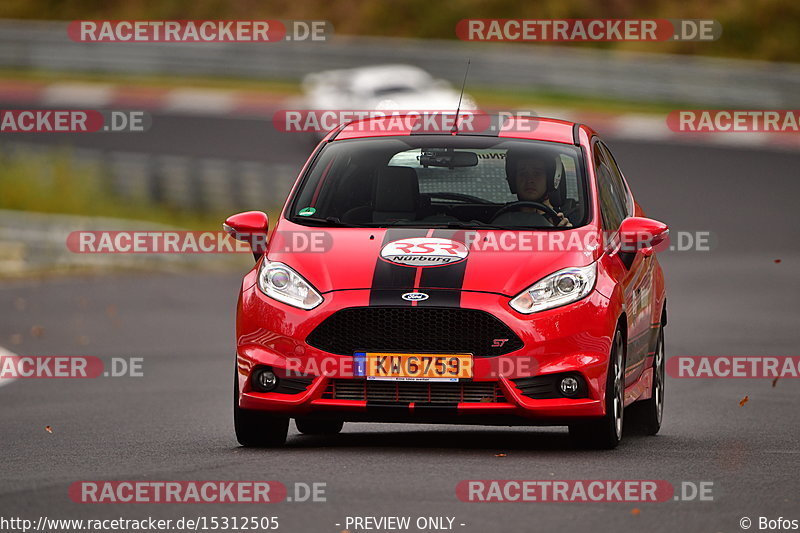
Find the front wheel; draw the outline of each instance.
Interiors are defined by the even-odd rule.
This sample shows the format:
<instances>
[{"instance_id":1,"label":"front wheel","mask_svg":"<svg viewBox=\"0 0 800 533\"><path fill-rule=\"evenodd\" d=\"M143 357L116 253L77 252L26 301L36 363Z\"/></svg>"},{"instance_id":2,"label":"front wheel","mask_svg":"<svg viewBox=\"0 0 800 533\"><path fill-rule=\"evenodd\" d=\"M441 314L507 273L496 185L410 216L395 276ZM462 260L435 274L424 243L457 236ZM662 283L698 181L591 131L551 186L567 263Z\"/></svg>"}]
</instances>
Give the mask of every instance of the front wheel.
<instances>
[{"instance_id":1,"label":"front wheel","mask_svg":"<svg viewBox=\"0 0 800 533\"><path fill-rule=\"evenodd\" d=\"M659 329L656 349L654 353L652 390L650 398L636 403L632 406L631 414L636 426L640 427L646 435L656 435L659 431L662 423L664 404L665 372L665 354L663 325Z\"/></svg>"},{"instance_id":2,"label":"front wheel","mask_svg":"<svg viewBox=\"0 0 800 533\"><path fill-rule=\"evenodd\" d=\"M622 334L618 329L614 336L610 357L605 396L606 408L606 414L598 420L569 426L570 436L577 445L584 448L599 449L611 449L616 448L622 437L624 406L624 385L625 353Z\"/></svg>"},{"instance_id":3,"label":"front wheel","mask_svg":"<svg viewBox=\"0 0 800 533\"><path fill-rule=\"evenodd\" d=\"M235 371L234 378L234 427L237 440L244 447L278 447L284 445L288 434L289 418L276 416L270 413L256 410L245 409L239 408L239 394L238 377Z\"/></svg>"}]
</instances>

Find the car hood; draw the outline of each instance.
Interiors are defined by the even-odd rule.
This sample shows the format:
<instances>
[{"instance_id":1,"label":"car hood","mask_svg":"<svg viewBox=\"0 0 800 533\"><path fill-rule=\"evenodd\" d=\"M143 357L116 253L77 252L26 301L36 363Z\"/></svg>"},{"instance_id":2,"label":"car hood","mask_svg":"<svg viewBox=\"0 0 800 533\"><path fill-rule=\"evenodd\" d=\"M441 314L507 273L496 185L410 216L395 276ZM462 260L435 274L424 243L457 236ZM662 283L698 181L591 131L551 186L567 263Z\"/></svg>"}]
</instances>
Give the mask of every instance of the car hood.
<instances>
[{"instance_id":1,"label":"car hood","mask_svg":"<svg viewBox=\"0 0 800 533\"><path fill-rule=\"evenodd\" d=\"M568 230L534 231L466 230L409 228L313 228L299 225L283 220L272 236L268 253L268 260L282 262L293 268L322 293L334 290L358 289L407 290L417 288L490 292L513 296L540 279L563 268L587 265L596 260L601 252L597 239L597 228L587 227Z\"/></svg>"}]
</instances>

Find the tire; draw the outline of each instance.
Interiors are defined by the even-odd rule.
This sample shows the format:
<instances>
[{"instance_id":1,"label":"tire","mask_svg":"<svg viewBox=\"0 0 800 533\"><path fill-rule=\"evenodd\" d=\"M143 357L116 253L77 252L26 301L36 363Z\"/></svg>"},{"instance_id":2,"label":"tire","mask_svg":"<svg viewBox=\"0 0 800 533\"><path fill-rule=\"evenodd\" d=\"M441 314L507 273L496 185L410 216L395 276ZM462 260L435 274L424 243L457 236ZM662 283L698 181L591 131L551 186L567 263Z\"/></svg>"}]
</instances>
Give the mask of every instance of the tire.
<instances>
[{"instance_id":1,"label":"tire","mask_svg":"<svg viewBox=\"0 0 800 533\"><path fill-rule=\"evenodd\" d=\"M570 425L569 430L570 436L574 443L582 448L595 449L615 449L622 438L624 411L624 386L625 352L623 345L623 337L618 328L614 336L610 355L605 396L606 408L606 415L597 420L585 423Z\"/></svg>"},{"instance_id":2,"label":"tire","mask_svg":"<svg viewBox=\"0 0 800 533\"><path fill-rule=\"evenodd\" d=\"M288 434L289 418L276 416L267 412L240 408L238 402L239 393L238 378L235 371L234 376L234 400L233 404L234 416L234 427L237 440L244 447L279 447L284 445Z\"/></svg>"},{"instance_id":3,"label":"tire","mask_svg":"<svg viewBox=\"0 0 800 533\"><path fill-rule=\"evenodd\" d=\"M653 380L650 399L634 403L630 411L631 419L637 427L646 435L656 435L659 431L662 423L664 404L665 374L665 354L663 325L659 329L653 365Z\"/></svg>"},{"instance_id":4,"label":"tire","mask_svg":"<svg viewBox=\"0 0 800 533\"><path fill-rule=\"evenodd\" d=\"M343 427L344 422L340 420L320 420L312 419L296 418L295 421L296 426L299 432L306 435L332 435L340 433Z\"/></svg>"}]
</instances>

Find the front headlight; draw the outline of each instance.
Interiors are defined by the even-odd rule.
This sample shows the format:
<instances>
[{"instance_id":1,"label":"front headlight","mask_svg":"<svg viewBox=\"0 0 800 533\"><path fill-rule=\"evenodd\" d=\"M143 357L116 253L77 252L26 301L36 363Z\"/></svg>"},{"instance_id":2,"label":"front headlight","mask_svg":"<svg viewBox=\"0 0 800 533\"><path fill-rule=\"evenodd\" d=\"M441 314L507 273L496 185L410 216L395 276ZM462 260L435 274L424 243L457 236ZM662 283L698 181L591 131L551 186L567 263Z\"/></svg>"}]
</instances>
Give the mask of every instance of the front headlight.
<instances>
[{"instance_id":1,"label":"front headlight","mask_svg":"<svg viewBox=\"0 0 800 533\"><path fill-rule=\"evenodd\" d=\"M594 287L597 273L597 264L593 263L587 266L567 268L554 273L542 279L518 295L510 301L510 306L517 311L524 314L529 314L553 308L574 302L588 295Z\"/></svg>"},{"instance_id":2,"label":"front headlight","mask_svg":"<svg viewBox=\"0 0 800 533\"><path fill-rule=\"evenodd\" d=\"M277 262L270 262L265 260L260 269L258 277L258 286L264 294L274 299L292 306L308 310L315 308L323 301L323 297L304 279L295 271L283 263Z\"/></svg>"}]
</instances>

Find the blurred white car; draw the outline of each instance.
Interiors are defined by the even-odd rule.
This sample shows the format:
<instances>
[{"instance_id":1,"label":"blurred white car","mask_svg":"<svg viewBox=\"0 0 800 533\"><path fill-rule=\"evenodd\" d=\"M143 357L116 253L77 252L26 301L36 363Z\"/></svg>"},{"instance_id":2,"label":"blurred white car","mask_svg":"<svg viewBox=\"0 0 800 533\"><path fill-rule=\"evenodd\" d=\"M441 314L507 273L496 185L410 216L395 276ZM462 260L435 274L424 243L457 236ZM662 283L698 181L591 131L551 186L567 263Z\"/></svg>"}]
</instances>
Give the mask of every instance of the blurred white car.
<instances>
[{"instance_id":1,"label":"blurred white car","mask_svg":"<svg viewBox=\"0 0 800 533\"><path fill-rule=\"evenodd\" d=\"M302 85L305 94L306 104L309 109L344 110L389 110L418 111L435 110L439 111L450 110L454 111L458 107L460 90L455 89L448 81L433 78L429 73L417 67L400 64L388 64L349 69L332 70L309 74L304 79ZM461 109L470 110L477 109L473 99L465 94L461 103Z\"/></svg>"}]
</instances>

